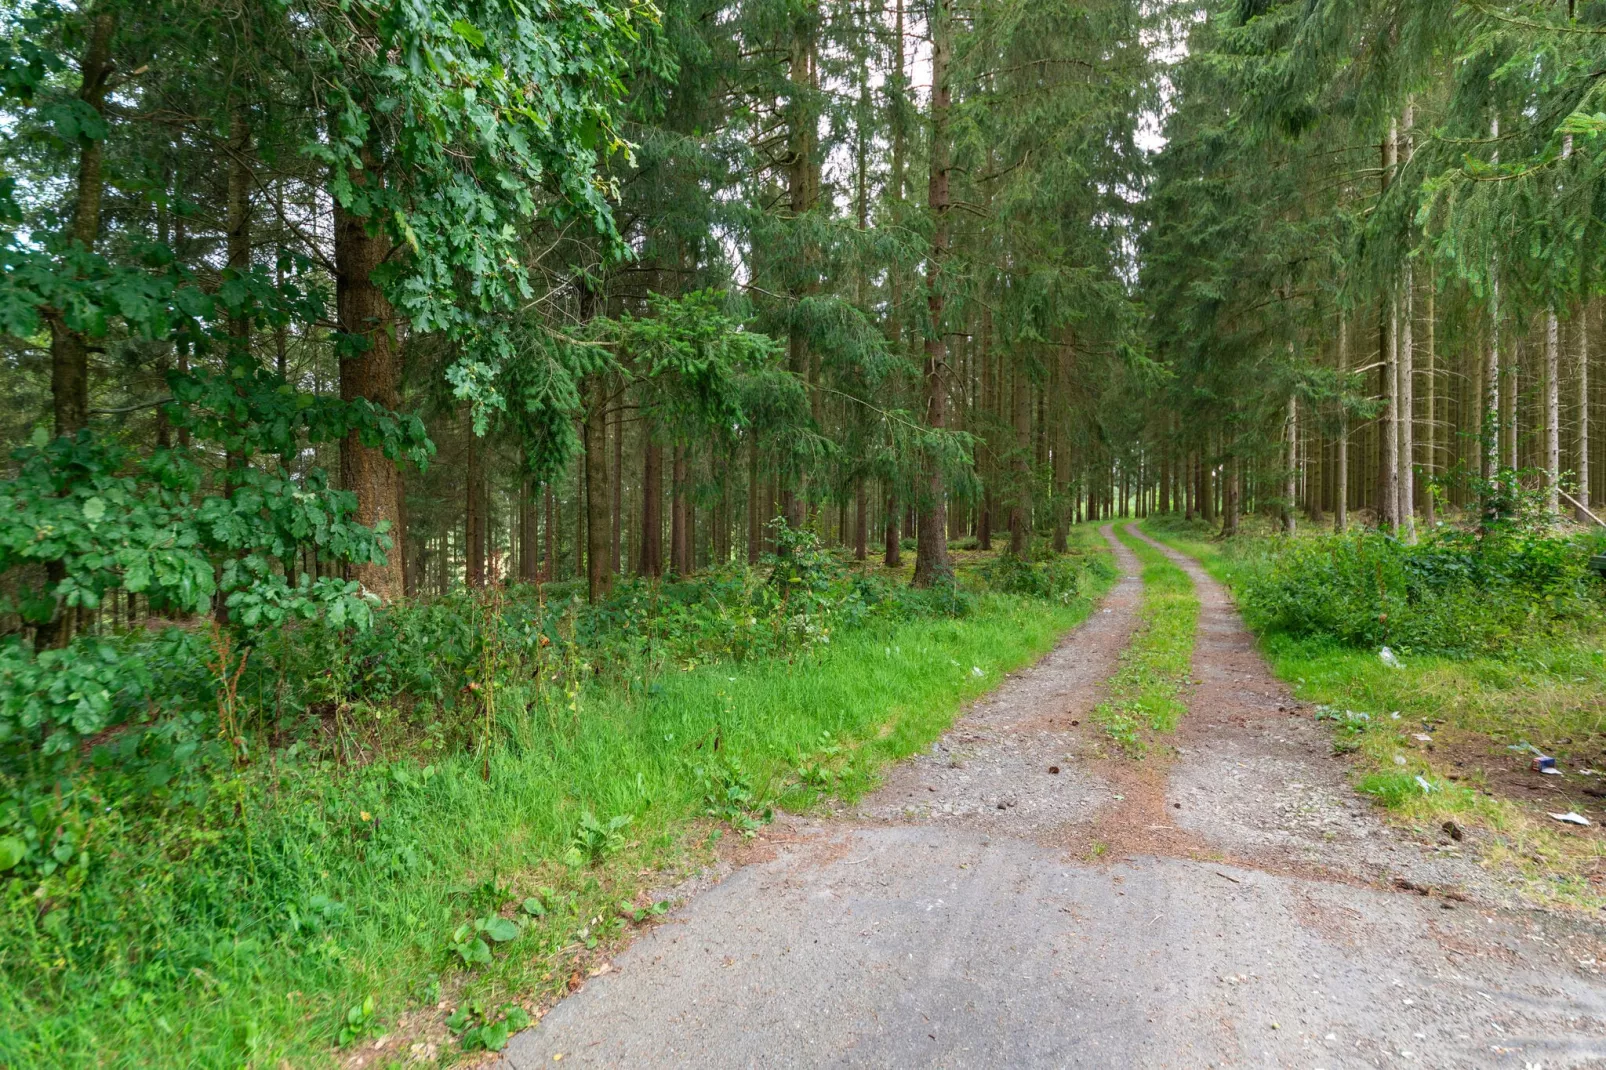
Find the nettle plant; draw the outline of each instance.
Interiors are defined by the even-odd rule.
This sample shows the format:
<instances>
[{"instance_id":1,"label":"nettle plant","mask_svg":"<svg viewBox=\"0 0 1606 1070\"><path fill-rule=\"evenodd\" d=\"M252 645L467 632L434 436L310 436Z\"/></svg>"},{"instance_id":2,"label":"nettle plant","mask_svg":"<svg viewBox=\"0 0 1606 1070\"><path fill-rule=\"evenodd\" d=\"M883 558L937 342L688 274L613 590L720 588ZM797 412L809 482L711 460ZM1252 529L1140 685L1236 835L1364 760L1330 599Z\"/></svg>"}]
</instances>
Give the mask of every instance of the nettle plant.
<instances>
[{"instance_id":1,"label":"nettle plant","mask_svg":"<svg viewBox=\"0 0 1606 1070\"><path fill-rule=\"evenodd\" d=\"M82 862L64 813L79 790L66 779L91 740L114 749L124 772L146 759L166 764L212 757L238 764L248 751L234 697L245 664L275 630L297 621L337 629L367 629L377 600L342 572L343 566L382 562L392 546L387 532L357 523L355 495L331 486L325 473L302 463L308 446L355 436L366 445L423 463L432 448L419 421L357 402L308 395L244 358L216 370L170 374L165 417L190 443L141 454L90 430L51 440L42 432L12 455L13 475L0 486L0 614L23 625L0 642L0 871L32 867L42 877ZM118 626L99 611L120 594L123 607L136 595L162 627Z\"/></svg>"}]
</instances>

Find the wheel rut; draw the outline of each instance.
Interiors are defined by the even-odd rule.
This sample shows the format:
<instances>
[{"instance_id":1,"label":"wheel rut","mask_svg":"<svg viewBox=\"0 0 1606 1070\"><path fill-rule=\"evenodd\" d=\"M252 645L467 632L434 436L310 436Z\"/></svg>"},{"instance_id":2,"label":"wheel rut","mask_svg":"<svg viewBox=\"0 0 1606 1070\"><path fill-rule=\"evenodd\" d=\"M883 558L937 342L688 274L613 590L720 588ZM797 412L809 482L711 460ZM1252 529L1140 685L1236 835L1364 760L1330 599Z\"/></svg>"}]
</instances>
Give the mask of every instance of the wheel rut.
<instances>
[{"instance_id":1,"label":"wheel rut","mask_svg":"<svg viewBox=\"0 0 1606 1070\"><path fill-rule=\"evenodd\" d=\"M1214 1066L1606 1066L1606 991L1596 965L1606 959L1599 925L1491 905L1500 889L1471 862L1382 824L1349 788L1345 766L1266 668L1225 593L1189 559L1171 555L1193 578L1202 601L1189 706L1170 753L1158 745L1143 762L1109 756L1087 719L1136 624L1141 595L1136 558L1105 529L1123 578L1097 612L1044 659L972 706L930 750L894 768L878 791L834 819L781 818L749 852L756 860L697 893L613 960L611 970L565 1000L509 1045L505 1065L764 1067L869 1066L1187 1067ZM1388 891L1394 876L1468 896L1471 902Z\"/></svg>"}]
</instances>

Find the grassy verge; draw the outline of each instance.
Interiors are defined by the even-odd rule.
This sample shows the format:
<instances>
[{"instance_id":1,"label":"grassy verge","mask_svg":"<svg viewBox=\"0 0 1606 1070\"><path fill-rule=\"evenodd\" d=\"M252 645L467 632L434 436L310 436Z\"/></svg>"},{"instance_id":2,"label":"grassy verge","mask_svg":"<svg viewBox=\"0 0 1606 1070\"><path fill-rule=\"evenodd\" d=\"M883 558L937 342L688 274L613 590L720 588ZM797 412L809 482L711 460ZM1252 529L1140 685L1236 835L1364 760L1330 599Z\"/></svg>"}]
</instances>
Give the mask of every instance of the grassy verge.
<instances>
[{"instance_id":1,"label":"grassy verge","mask_svg":"<svg viewBox=\"0 0 1606 1070\"><path fill-rule=\"evenodd\" d=\"M96 962L64 957L37 905L13 902L0 952L0 1064L15 1066L306 1066L336 1063L360 1050L373 1061L440 1057L499 1042L533 1004L565 988L573 973L652 915L649 889L707 856L714 840L752 826L772 804L804 808L827 794L851 798L871 787L881 766L930 744L966 702L1047 650L1087 614L1108 583L1099 580L1080 597L1061 602L982 593L967 617L919 619L854 631L795 663L774 660L697 666L631 689L594 687L499 708L502 741L487 751L377 762L358 768L280 755L235 811L250 834L239 838L176 825L106 861L83 899L94 924L121 935Z\"/></svg>"},{"instance_id":2,"label":"grassy verge","mask_svg":"<svg viewBox=\"0 0 1606 1070\"><path fill-rule=\"evenodd\" d=\"M1486 866L1522 876L1528 894L1537 899L1596 908L1605 903L1606 845L1593 831L1558 827L1547 815L1560 805L1536 806L1507 792L1525 793L1525 756L1506 749L1531 743L1570 765L1606 766L1606 662L1600 639L1546 641L1496 658L1407 657L1402 668L1385 666L1377 653L1323 638L1302 639L1270 632L1258 638L1273 671L1333 726L1335 748L1354 757L1357 787L1401 820L1431 836L1447 821L1488 832L1479 849ZM1261 565L1259 544L1253 538L1219 542L1200 526L1146 521L1149 533L1199 560L1212 576L1231 589Z\"/></svg>"},{"instance_id":3,"label":"grassy verge","mask_svg":"<svg viewBox=\"0 0 1606 1070\"><path fill-rule=\"evenodd\" d=\"M1191 579L1158 550L1129 534L1120 523L1114 529L1120 541L1136 554L1142 566L1143 596L1138 625L1126 650L1122 653L1117 670L1108 681L1108 696L1090 716L1128 754L1140 754L1145 750L1144 733L1172 732L1186 709L1178 697L1190 671L1199 604Z\"/></svg>"}]
</instances>

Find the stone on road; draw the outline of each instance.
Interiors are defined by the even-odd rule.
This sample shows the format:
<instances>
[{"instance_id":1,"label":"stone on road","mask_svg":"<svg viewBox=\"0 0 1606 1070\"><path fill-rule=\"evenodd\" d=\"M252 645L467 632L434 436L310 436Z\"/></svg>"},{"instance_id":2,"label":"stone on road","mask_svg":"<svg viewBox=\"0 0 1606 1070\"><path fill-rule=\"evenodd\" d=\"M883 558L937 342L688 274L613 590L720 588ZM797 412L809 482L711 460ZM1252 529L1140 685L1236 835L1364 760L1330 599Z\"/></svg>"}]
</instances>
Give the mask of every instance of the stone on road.
<instances>
[{"instance_id":1,"label":"stone on road","mask_svg":"<svg viewBox=\"0 0 1606 1070\"><path fill-rule=\"evenodd\" d=\"M1106 529L1124 577L1105 605L1044 660L973 706L930 751L891 770L883 787L844 819L782 819L763 834L774 852L699 893L613 960L614 969L584 986L508 1045L506 1066L715 1067L917 1066L948 1067L1544 1067L1606 1065L1606 952L1598 924L1520 908L1471 862L1381 823L1354 794L1318 727L1288 715L1292 701L1264 667L1221 589L1184 558L1202 599L1193 693L1175 754L1135 762L1103 756L1096 732L1082 726L1137 619L1137 561ZM1395 878L1436 894L1398 891Z\"/></svg>"}]
</instances>

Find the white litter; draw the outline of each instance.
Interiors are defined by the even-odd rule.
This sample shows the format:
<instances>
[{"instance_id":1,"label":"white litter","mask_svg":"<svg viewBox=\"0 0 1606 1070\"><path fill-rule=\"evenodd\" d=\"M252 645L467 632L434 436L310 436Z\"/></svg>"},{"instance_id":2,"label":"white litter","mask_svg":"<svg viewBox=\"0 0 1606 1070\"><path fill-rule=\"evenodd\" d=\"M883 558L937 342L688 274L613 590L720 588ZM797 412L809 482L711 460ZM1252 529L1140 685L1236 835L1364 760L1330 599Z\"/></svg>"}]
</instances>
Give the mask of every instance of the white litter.
<instances>
[{"instance_id":1,"label":"white litter","mask_svg":"<svg viewBox=\"0 0 1606 1070\"><path fill-rule=\"evenodd\" d=\"M1383 664L1388 667L1394 669L1400 669L1404 667L1403 665L1389 647L1385 646L1379 650L1379 657Z\"/></svg>"},{"instance_id":2,"label":"white litter","mask_svg":"<svg viewBox=\"0 0 1606 1070\"><path fill-rule=\"evenodd\" d=\"M1433 737L1431 735L1423 733L1417 733L1413 735L1416 740L1424 742L1432 742Z\"/></svg>"},{"instance_id":3,"label":"white litter","mask_svg":"<svg viewBox=\"0 0 1606 1070\"><path fill-rule=\"evenodd\" d=\"M1437 786L1428 781L1422 774L1415 777L1416 782L1425 794L1434 792L1438 790Z\"/></svg>"},{"instance_id":4,"label":"white litter","mask_svg":"<svg viewBox=\"0 0 1606 1070\"><path fill-rule=\"evenodd\" d=\"M1566 813L1549 813L1553 819L1562 822L1582 826L1591 826L1592 822L1586 817L1575 812L1570 811Z\"/></svg>"}]
</instances>

